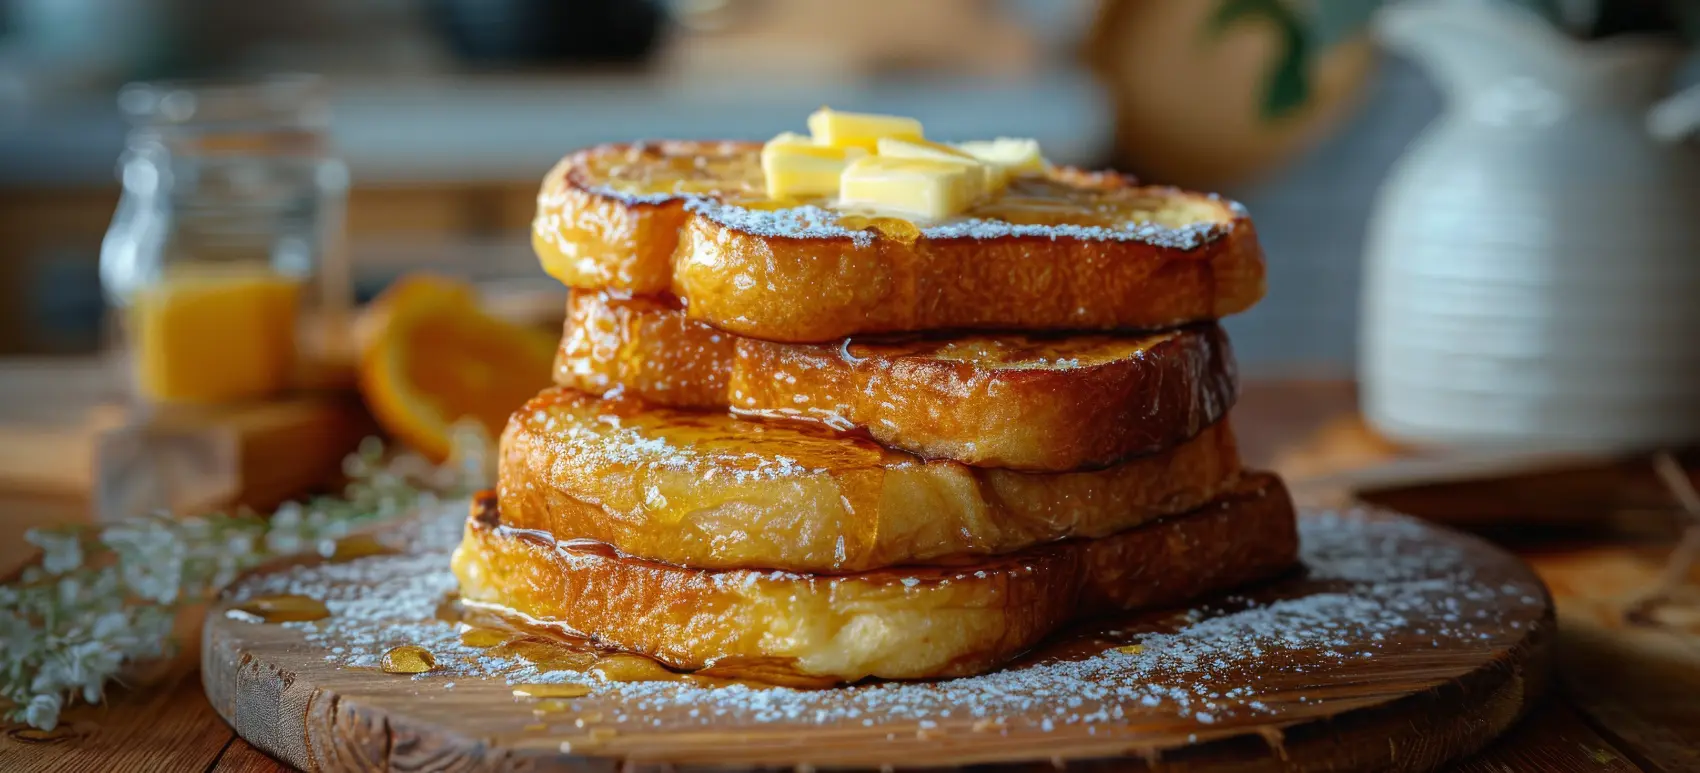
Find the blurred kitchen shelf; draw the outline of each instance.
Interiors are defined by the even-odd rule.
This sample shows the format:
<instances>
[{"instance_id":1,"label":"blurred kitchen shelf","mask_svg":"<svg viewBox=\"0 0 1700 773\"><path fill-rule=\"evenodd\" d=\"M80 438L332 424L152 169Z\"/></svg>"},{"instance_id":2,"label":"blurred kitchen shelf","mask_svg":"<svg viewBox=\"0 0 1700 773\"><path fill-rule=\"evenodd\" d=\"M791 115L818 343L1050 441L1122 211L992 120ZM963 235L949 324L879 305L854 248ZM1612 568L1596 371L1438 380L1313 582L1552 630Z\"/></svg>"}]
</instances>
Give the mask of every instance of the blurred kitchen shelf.
<instances>
[{"instance_id":1,"label":"blurred kitchen shelf","mask_svg":"<svg viewBox=\"0 0 1700 773\"><path fill-rule=\"evenodd\" d=\"M356 185L520 181L533 182L567 150L600 142L666 137L711 137L764 139L784 129L801 130L805 114L821 105L913 115L925 122L929 136L950 140L996 135L1035 137L1055 162L1093 165L1108 157L1114 121L1101 89L1084 70L1058 70L1020 78L921 76L896 79L814 81L777 74L761 80L650 75L480 75L334 80L334 140L351 167ZM20 109L0 109L0 188L112 186L114 163L122 147L124 128L111 98L93 94Z\"/></svg>"}]
</instances>

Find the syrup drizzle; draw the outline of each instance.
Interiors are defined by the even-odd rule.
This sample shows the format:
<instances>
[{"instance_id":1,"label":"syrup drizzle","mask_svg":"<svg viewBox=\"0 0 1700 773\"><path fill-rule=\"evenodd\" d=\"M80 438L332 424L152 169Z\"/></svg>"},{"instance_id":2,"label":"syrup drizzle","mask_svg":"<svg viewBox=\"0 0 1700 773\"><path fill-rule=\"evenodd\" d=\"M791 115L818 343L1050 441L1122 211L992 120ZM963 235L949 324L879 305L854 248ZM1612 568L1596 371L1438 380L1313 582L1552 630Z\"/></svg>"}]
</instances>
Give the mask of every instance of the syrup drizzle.
<instances>
[{"instance_id":1,"label":"syrup drizzle","mask_svg":"<svg viewBox=\"0 0 1700 773\"><path fill-rule=\"evenodd\" d=\"M895 217L854 213L847 213L839 217L838 224L845 229L853 231L871 230L880 236L905 245L913 245L920 237L922 232L918 225L908 220Z\"/></svg>"}]
</instances>

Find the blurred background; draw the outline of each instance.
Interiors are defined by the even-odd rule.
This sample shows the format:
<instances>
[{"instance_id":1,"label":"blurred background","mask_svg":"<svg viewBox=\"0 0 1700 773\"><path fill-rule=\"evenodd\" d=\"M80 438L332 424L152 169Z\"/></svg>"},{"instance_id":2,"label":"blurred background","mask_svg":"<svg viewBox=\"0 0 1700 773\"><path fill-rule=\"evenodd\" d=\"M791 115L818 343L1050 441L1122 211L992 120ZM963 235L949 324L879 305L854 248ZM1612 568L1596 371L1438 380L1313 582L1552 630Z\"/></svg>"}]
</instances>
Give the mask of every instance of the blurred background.
<instances>
[{"instance_id":1,"label":"blurred background","mask_svg":"<svg viewBox=\"0 0 1700 773\"><path fill-rule=\"evenodd\" d=\"M1587 620L1568 692L1583 696L1652 695L1664 718L1646 726L1615 696L1590 718L1617 738L1660 739L1692 761L1695 671L1668 668L1694 641L1605 648L1611 637L1637 635L1617 610L1649 586L1671 593L1700 551L1700 498L1627 451L1677 450L1692 479L1700 443L1700 0L68 0L0 0L0 577L35 554L24 528L242 508L268 513L285 501L341 488L347 456L373 434L439 462L452 457L467 425L487 441L517 403L549 382L567 291L540 271L529 233L540 178L565 152L598 142L654 138L772 138L820 107L918 117L931 140L1033 137L1053 163L1122 169L1148 181L1218 191L1247 204L1267 258L1267 298L1226 322L1244 379L1233 427L1246 464L1279 471L1298 490L1335 491L1451 523L1544 539L1554 524L1621 530L1635 546L1585 562L1558 552L1543 566L1569 628ZM1690 535L1668 569L1658 568L1681 523Z\"/></svg>"},{"instance_id":2,"label":"blurred background","mask_svg":"<svg viewBox=\"0 0 1700 773\"><path fill-rule=\"evenodd\" d=\"M1054 163L1117 167L1150 181L1218 190L1248 204L1268 257L1268 299L1226 323L1247 376L1357 379L1369 422L1392 438L1423 442L1649 446L1700 437L1700 166L1691 131L1700 121L1700 68L1687 47L1700 31L1700 3L1692 0L772 0L316 0L274 4L181 0L0 0L0 356L79 360L111 341L109 307L126 303L147 278L126 268L161 252L236 250L240 238L259 243L272 267L364 302L404 273L433 271L471 279L496 313L545 329L558 324L564 291L539 272L528 234L539 177L566 151L595 142L650 137L770 138L820 105L919 117L931 138L1034 137ZM236 84L181 90L123 85L181 79Z\"/></svg>"},{"instance_id":3,"label":"blurred background","mask_svg":"<svg viewBox=\"0 0 1700 773\"><path fill-rule=\"evenodd\" d=\"M101 332L100 245L119 198L117 166L129 127L115 96L122 83L139 80L319 73L329 85L329 140L349 169L348 248L358 293L365 298L401 271L431 268L550 291L529 252L527 231L537 180L564 151L598 141L677 136L765 139L820 105L914 115L942 140L1001 135L1036 137L1052 161L1084 165L1118 165L1153 180L1218 187L1250 205L1270 254L1270 300L1231 325L1247 366L1345 371L1353 360L1360 255L1371 196L1394 158L1439 109L1437 93L1414 68L1398 60L1378 62L1365 36L1319 56L1320 86L1310 105L1265 126L1255 101L1278 36L1254 23L1208 44L1200 33L1210 4L1187 0L1102 3L1086 0L863 2L793 0L567 1L515 0L310 0L285 5L186 0L0 0L0 354L74 354L94 351ZM1156 121L1118 123L1118 104L1127 101Z\"/></svg>"}]
</instances>

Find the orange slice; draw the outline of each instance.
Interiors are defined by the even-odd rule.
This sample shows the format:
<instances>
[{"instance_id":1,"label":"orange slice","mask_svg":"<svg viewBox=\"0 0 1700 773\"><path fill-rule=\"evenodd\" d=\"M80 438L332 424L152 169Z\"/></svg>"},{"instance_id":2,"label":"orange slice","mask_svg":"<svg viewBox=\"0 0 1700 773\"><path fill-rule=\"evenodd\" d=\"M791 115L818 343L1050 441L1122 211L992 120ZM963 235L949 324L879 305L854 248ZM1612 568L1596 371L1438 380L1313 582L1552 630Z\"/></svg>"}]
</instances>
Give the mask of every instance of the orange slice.
<instances>
[{"instance_id":1,"label":"orange slice","mask_svg":"<svg viewBox=\"0 0 1700 773\"><path fill-rule=\"evenodd\" d=\"M480 309L473 289L462 282L435 276L410 276L395 282L363 312L358 331L360 342L359 386L365 402L383 428L434 462L450 456L452 427L464 417L478 421L493 437L498 436L510 413L550 383L555 342L548 334L489 316Z\"/></svg>"}]
</instances>

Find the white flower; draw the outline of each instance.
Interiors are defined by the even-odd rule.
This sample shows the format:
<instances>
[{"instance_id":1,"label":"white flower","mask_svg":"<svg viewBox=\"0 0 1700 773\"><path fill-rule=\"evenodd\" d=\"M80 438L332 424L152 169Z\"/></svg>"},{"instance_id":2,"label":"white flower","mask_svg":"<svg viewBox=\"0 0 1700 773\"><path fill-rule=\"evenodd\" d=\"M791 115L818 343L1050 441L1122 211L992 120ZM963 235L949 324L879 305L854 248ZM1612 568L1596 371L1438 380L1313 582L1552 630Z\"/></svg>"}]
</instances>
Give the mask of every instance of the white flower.
<instances>
[{"instance_id":1,"label":"white flower","mask_svg":"<svg viewBox=\"0 0 1700 773\"><path fill-rule=\"evenodd\" d=\"M90 628L91 637L97 640L111 640L123 635L130 623L123 614L115 611L102 614L96 618Z\"/></svg>"},{"instance_id":2,"label":"white flower","mask_svg":"<svg viewBox=\"0 0 1700 773\"><path fill-rule=\"evenodd\" d=\"M28 539L43 549L42 562L26 568L15 583L0 585L0 704L10 707L5 715L45 730L56 726L63 704L79 695L91 703L102 700L104 686L130 665L169 654L175 618L181 607L215 595L239 573L277 554L296 554L350 533L357 526L392 514L413 512L430 495L420 488L471 478L470 454L458 458L465 466L433 468L418 457L405 455L386 460L380 443L368 442L347 462L352 478L344 498L320 498L307 505L285 504L268 521L250 513L218 514L177 519L166 512L106 525L93 532L80 527L36 531Z\"/></svg>"},{"instance_id":3,"label":"white flower","mask_svg":"<svg viewBox=\"0 0 1700 773\"><path fill-rule=\"evenodd\" d=\"M141 598L163 604L171 604L179 598L183 565L181 556L174 551L138 557L121 556L120 567L124 581L131 591Z\"/></svg>"},{"instance_id":4,"label":"white flower","mask_svg":"<svg viewBox=\"0 0 1700 773\"><path fill-rule=\"evenodd\" d=\"M53 730L57 725L62 702L58 694L40 694L32 697L24 712L24 719L31 726L45 730Z\"/></svg>"},{"instance_id":5,"label":"white flower","mask_svg":"<svg viewBox=\"0 0 1700 773\"><path fill-rule=\"evenodd\" d=\"M67 685L66 669L63 659L55 656L47 659L38 669L30 681L29 688L33 693L57 693Z\"/></svg>"},{"instance_id":6,"label":"white flower","mask_svg":"<svg viewBox=\"0 0 1700 773\"><path fill-rule=\"evenodd\" d=\"M269 553L280 555L290 555L303 552L307 547L301 533L303 516L302 507L297 503L286 503L275 512L269 522L265 540L266 548Z\"/></svg>"},{"instance_id":7,"label":"white flower","mask_svg":"<svg viewBox=\"0 0 1700 773\"><path fill-rule=\"evenodd\" d=\"M0 650L9 655L22 656L36 645L39 634L26 620L9 609L14 605L0 600L0 642L4 645Z\"/></svg>"},{"instance_id":8,"label":"white flower","mask_svg":"<svg viewBox=\"0 0 1700 773\"><path fill-rule=\"evenodd\" d=\"M255 545L255 539L253 534L244 531L228 535L223 546L227 554L234 557L246 555L253 552Z\"/></svg>"},{"instance_id":9,"label":"white flower","mask_svg":"<svg viewBox=\"0 0 1700 773\"><path fill-rule=\"evenodd\" d=\"M56 585L59 598L59 604L66 608L75 608L78 604L78 600L81 594L81 585L76 577L62 577Z\"/></svg>"},{"instance_id":10,"label":"white flower","mask_svg":"<svg viewBox=\"0 0 1700 773\"><path fill-rule=\"evenodd\" d=\"M31 529L25 534L25 539L43 549L42 567L47 573L56 575L74 570L82 564L83 556L81 543L77 534L39 529Z\"/></svg>"},{"instance_id":11,"label":"white flower","mask_svg":"<svg viewBox=\"0 0 1700 773\"><path fill-rule=\"evenodd\" d=\"M217 560L214 574L209 583L213 588L221 588L233 581L239 575L243 568L243 558L248 553L230 553L220 556Z\"/></svg>"},{"instance_id":12,"label":"white flower","mask_svg":"<svg viewBox=\"0 0 1700 773\"><path fill-rule=\"evenodd\" d=\"M274 529L292 529L301 522L304 508L299 502L287 502L278 507L270 520L270 526Z\"/></svg>"}]
</instances>

